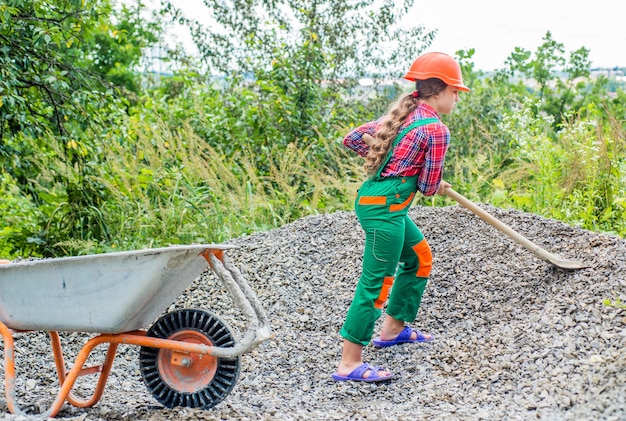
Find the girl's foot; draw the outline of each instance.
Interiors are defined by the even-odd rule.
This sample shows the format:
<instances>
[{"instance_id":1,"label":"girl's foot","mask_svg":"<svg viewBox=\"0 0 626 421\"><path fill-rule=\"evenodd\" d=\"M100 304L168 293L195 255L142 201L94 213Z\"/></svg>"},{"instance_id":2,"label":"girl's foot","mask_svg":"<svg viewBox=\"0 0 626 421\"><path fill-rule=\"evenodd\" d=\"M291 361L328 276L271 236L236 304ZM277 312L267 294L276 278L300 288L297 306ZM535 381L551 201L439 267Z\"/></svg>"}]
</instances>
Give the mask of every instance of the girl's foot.
<instances>
[{"instance_id":1,"label":"girl's foot","mask_svg":"<svg viewBox=\"0 0 626 421\"><path fill-rule=\"evenodd\" d=\"M406 343L430 342L434 339L433 335L420 332L420 331L413 329L406 325L401 332L394 337L393 335L387 336L383 336L382 330L380 338L376 338L372 341L375 347L380 348Z\"/></svg>"},{"instance_id":2,"label":"girl's foot","mask_svg":"<svg viewBox=\"0 0 626 421\"><path fill-rule=\"evenodd\" d=\"M371 366L367 363L363 363L346 374L341 374L339 370L331 375L334 381L348 381L371 382L375 382L384 381L392 379L394 375L387 371L379 367Z\"/></svg>"}]
</instances>

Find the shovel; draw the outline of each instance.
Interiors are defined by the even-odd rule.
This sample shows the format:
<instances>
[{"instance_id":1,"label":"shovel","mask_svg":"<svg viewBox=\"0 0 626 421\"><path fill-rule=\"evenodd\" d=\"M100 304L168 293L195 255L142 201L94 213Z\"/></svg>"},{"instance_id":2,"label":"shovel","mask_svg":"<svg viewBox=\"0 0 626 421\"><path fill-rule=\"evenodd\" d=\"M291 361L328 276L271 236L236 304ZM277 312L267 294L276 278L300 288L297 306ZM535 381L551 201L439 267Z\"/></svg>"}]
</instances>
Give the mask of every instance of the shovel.
<instances>
[{"instance_id":1,"label":"shovel","mask_svg":"<svg viewBox=\"0 0 626 421\"><path fill-rule=\"evenodd\" d=\"M525 237L515 231L507 225L482 209L478 206L451 188L445 188L445 194L470 211L505 234L531 252L537 257L554 265L560 268L568 270L576 270L590 267L591 266L578 261L567 260L555 255L540 247Z\"/></svg>"}]
</instances>

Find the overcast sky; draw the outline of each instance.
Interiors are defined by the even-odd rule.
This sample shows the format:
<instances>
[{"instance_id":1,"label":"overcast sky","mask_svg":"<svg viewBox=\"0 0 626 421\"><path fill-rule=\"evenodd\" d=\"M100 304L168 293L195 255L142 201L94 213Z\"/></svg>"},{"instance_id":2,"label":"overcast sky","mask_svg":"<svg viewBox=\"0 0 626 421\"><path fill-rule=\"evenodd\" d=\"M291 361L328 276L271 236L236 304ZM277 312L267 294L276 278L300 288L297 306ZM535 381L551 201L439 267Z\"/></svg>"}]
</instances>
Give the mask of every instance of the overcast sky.
<instances>
[{"instance_id":1,"label":"overcast sky","mask_svg":"<svg viewBox=\"0 0 626 421\"><path fill-rule=\"evenodd\" d=\"M431 1L415 0L415 7L411 14L415 22L421 23L428 29L438 29L438 34L430 49L453 53L460 49L475 48L474 62L480 70L491 70L502 67L506 59L517 46L534 52L541 43L547 31L551 32L554 40L563 44L567 54L582 47L589 49L592 67L626 67L626 23L622 0L593 0L589 1L573 0L528 0L513 2L502 0L459 0Z\"/></svg>"},{"instance_id":2,"label":"overcast sky","mask_svg":"<svg viewBox=\"0 0 626 421\"><path fill-rule=\"evenodd\" d=\"M427 30L439 30L436 38L429 50L445 52L452 55L459 49L475 48L474 62L478 70L491 70L502 68L507 57L518 47L534 52L541 43L547 31L551 32L554 40L563 44L568 58L569 53L582 47L589 49L592 67L626 67L626 26L622 0L528 0L512 2L504 0L454 0L434 1L415 0L415 4L410 14L411 23L424 25ZM173 0L174 4L183 9L187 15L200 19L209 12L200 0ZM185 44L191 44L189 36L181 32L176 37Z\"/></svg>"}]
</instances>

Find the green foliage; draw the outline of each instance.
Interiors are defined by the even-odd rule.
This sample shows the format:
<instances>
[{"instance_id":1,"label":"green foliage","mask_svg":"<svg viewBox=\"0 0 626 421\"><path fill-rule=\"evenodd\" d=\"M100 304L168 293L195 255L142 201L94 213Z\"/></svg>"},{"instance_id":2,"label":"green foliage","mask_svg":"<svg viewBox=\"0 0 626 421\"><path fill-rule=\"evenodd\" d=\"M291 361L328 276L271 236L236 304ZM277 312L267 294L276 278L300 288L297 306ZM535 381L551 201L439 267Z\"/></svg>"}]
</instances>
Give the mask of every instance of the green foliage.
<instances>
[{"instance_id":1,"label":"green foliage","mask_svg":"<svg viewBox=\"0 0 626 421\"><path fill-rule=\"evenodd\" d=\"M311 1L287 0L269 2L256 0L203 0L211 16L206 23L187 18L169 1L166 8L174 19L189 26L202 58L211 73L224 75L238 72L254 78L259 71L268 71L277 55L297 61L304 57L311 59L297 66L301 72L310 74L302 82L318 81L336 82L340 79L358 77L375 72L394 76L401 72L434 37L434 33L425 33L422 25L405 24L403 20L414 3L413 0L392 1L360 0Z\"/></svg>"},{"instance_id":2,"label":"green foliage","mask_svg":"<svg viewBox=\"0 0 626 421\"><path fill-rule=\"evenodd\" d=\"M516 140L515 161L508 171L501 174L507 181L500 184L507 187L507 200L502 200L501 204L565 221L596 231L609 231L622 236L626 231L624 221L626 214L626 183L623 126L615 120L604 122L602 113L590 106L584 114L596 115L594 120L584 119L574 115L561 125L561 130L551 137L551 117L534 116L533 103L526 103L523 109L510 115L503 121L504 131L521 133Z\"/></svg>"},{"instance_id":3,"label":"green foliage","mask_svg":"<svg viewBox=\"0 0 626 421\"><path fill-rule=\"evenodd\" d=\"M113 23L114 12L109 0L90 2L78 1L16 0L3 0L0 4L0 162L22 183L34 175L20 163L20 158L45 147L39 139L32 150L15 140L23 136L35 139L54 137L64 142L73 139L86 143L94 133L115 125L117 116L124 108L123 97L118 95L117 88L138 89L135 68L142 56L142 48L157 40L158 32L154 26L139 18L141 3L134 9L123 8L119 13L119 22ZM78 160L78 155L68 154Z\"/></svg>"},{"instance_id":4,"label":"green foliage","mask_svg":"<svg viewBox=\"0 0 626 421\"><path fill-rule=\"evenodd\" d=\"M114 15L113 19L103 16L99 26L83 38L82 47L88 60L87 65L90 70L101 77L114 86L127 91L126 94L136 94L140 92L142 79L137 72L144 55L144 50L157 44L163 35L163 29L158 22L158 17L154 15L152 21L143 18L145 7L141 0L137 0L134 4L122 4L120 9Z\"/></svg>"},{"instance_id":5,"label":"green foliage","mask_svg":"<svg viewBox=\"0 0 626 421\"><path fill-rule=\"evenodd\" d=\"M271 143L285 146L293 141L301 148L316 140L320 135L329 136L329 126L346 124L345 112L354 108L345 104L358 78L376 71L379 77L400 73L432 40L434 33L425 33L423 26L400 25L413 1L405 0L399 3L386 0L382 2L371 0L361 1L347 0L302 2L298 0L288 0L277 2L230 0L204 0L211 17L208 23L185 19L173 5L168 4L167 9L175 20L182 21L189 25L203 61L210 75L224 77L228 75L227 86L246 89L238 93L254 101L259 99L263 105L247 108L254 113L242 119L257 119L261 137L249 136L249 142L260 142L254 148L266 148L267 136L275 125L278 136L270 137ZM319 145L312 148L312 152L321 156ZM265 112L275 112L272 117Z\"/></svg>"},{"instance_id":6,"label":"green foliage","mask_svg":"<svg viewBox=\"0 0 626 421\"><path fill-rule=\"evenodd\" d=\"M82 124L88 124L94 120L87 117L93 115L108 102L107 91L101 80L90 75L85 62L87 58L81 45L86 35L101 23L99 12L106 13L111 11L108 2L99 9L94 6L84 6L81 1L51 2L40 0L14 1L6 0L0 6L1 17L0 22L0 67L2 74L0 86L1 103L0 110L0 143L5 151L9 136L21 133L28 136L37 137L49 132L66 137Z\"/></svg>"},{"instance_id":7,"label":"green foliage","mask_svg":"<svg viewBox=\"0 0 626 421\"><path fill-rule=\"evenodd\" d=\"M34 240L29 236L38 229L37 222L40 218L40 211L30 197L23 194L14 180L9 174L2 172L0 175L0 195L3 199L0 202L0 256L12 256L18 254L22 254L26 252L25 246Z\"/></svg>"},{"instance_id":8,"label":"green foliage","mask_svg":"<svg viewBox=\"0 0 626 421\"><path fill-rule=\"evenodd\" d=\"M444 118L452 130L452 142L446 164L446 178L473 199L487 201L497 206L510 206L582 226L589 229L624 235L623 210L624 191L623 152L624 109L623 94L618 91L616 100L608 97L606 77L590 80L588 50L581 48L571 53L569 61L564 58L562 46L548 32L536 54L516 48L507 61L508 68L488 77L473 74L467 65L463 70L471 75L471 93L463 95L456 112ZM462 65L473 53L458 51ZM538 82L538 91L528 87L532 81ZM601 111L595 104L603 104Z\"/></svg>"},{"instance_id":9,"label":"green foliage","mask_svg":"<svg viewBox=\"0 0 626 421\"><path fill-rule=\"evenodd\" d=\"M9 191L10 202L15 201L21 205L21 209L28 209L30 217L3 239L10 247L12 253L20 253L24 255L61 255L65 254L56 244L73 238L78 241L107 241L108 237L101 210L106 192L98 175L100 157L93 148L88 148L85 143L81 143L71 140L62 144L51 136L35 140L25 136L20 137L22 144L31 146L40 141L47 146L35 154L23 156L20 162L34 174L28 181L27 186L21 186L8 174L9 180L14 180ZM14 222L19 212L14 206L4 209L0 216ZM77 155L84 164L79 164L71 157Z\"/></svg>"},{"instance_id":10,"label":"green foliage","mask_svg":"<svg viewBox=\"0 0 626 421\"><path fill-rule=\"evenodd\" d=\"M353 104L338 89L313 83L303 84L296 73L298 68L280 65L277 58L277 64L268 72L262 72L255 84L239 78L208 79L192 73L178 73L171 78L163 78L160 85L140 98L140 105L132 109L131 113L142 120L157 122L157 117L171 129L177 129L183 120L188 123L195 133L227 158L234 158L253 150L251 157L259 175L269 175L271 166L272 154L294 143L298 148L305 149L317 159L328 162L334 170L338 169L332 156L336 151L328 149L325 139L339 140L344 134L343 127L355 121L355 116L364 114L362 104Z\"/></svg>"},{"instance_id":11,"label":"green foliage","mask_svg":"<svg viewBox=\"0 0 626 421\"><path fill-rule=\"evenodd\" d=\"M614 300L607 299L603 300L603 304L607 306L623 309L626 309L626 303L622 302L621 299L618 298Z\"/></svg>"},{"instance_id":12,"label":"green foliage","mask_svg":"<svg viewBox=\"0 0 626 421\"><path fill-rule=\"evenodd\" d=\"M339 142L352 127L380 116L401 92L402 85L362 87L355 84L360 75L398 77L433 37L418 26L405 33L414 39L395 38L409 0L399 5L369 1L312 2L302 9L297 1L272 2L207 1L214 14L209 29L189 20L209 71L182 67L171 76L141 75L135 73L144 49L157 39L163 28L140 18L141 1L129 9L114 10L108 1L91 2L30 0L25 2L0 0L0 160L1 164L0 253L6 257L21 255L54 256L197 242L220 242L259 230L268 230L313 213L352 209L353 193L362 180L361 159L349 153ZM624 124L626 120L626 95L610 78L590 78L588 52L584 47L565 57L562 45L547 34L537 53L515 49L503 70L487 76L474 70L471 50L456 52L472 92L463 94L454 114L442 117L453 133L444 178L473 200L514 207L596 230L626 235ZM449 205L449 199L435 197L418 199L424 205ZM393 48L376 48L376 44L398 39ZM180 17L170 5L164 12ZM608 87L617 87L610 97Z\"/></svg>"},{"instance_id":13,"label":"green foliage","mask_svg":"<svg viewBox=\"0 0 626 421\"><path fill-rule=\"evenodd\" d=\"M584 109L587 105L600 102L606 99L606 86L608 79L600 78L594 82L589 79L591 63L589 59L589 50L583 47L570 53L569 59L566 58L563 44L554 40L550 32L546 32L542 43L534 54L521 48L516 48L506 61L507 68L501 72L500 78L508 76L521 76L528 86L532 81L535 85L528 88L532 91L537 91L538 98L537 111L541 110L553 117L553 127L557 130L567 114Z\"/></svg>"},{"instance_id":14,"label":"green foliage","mask_svg":"<svg viewBox=\"0 0 626 421\"><path fill-rule=\"evenodd\" d=\"M138 90L140 81L135 68L143 56L142 49L158 40L159 27L140 18L141 2L132 8L124 7L117 13L109 0L90 2L70 0L65 1L29 0L25 1L3 0L0 4L0 164L28 199L38 206L42 220L37 222L39 226L18 249L31 250L38 254L53 254L52 245L66 238L77 238L100 241L108 239L100 210L105 192L96 174L101 159L99 142L117 131L127 106L126 96L120 93L127 89Z\"/></svg>"}]
</instances>

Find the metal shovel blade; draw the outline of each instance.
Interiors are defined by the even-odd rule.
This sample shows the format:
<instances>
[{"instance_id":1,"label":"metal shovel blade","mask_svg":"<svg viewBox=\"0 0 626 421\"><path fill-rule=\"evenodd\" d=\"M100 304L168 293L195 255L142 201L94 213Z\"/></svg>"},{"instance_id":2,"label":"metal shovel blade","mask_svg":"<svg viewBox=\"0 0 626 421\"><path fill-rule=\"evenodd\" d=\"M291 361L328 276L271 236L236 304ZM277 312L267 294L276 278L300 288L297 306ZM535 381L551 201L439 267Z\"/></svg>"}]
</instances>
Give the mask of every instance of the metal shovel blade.
<instances>
[{"instance_id":1,"label":"metal shovel blade","mask_svg":"<svg viewBox=\"0 0 626 421\"><path fill-rule=\"evenodd\" d=\"M576 270L590 267L591 266L578 261L567 260L555 255L540 247L525 237L515 231L509 226L504 223L485 211L475 204L449 187L444 190L446 195L500 231L505 234L531 252L537 257L558 267L569 270Z\"/></svg>"}]
</instances>

